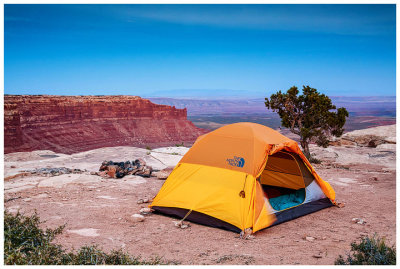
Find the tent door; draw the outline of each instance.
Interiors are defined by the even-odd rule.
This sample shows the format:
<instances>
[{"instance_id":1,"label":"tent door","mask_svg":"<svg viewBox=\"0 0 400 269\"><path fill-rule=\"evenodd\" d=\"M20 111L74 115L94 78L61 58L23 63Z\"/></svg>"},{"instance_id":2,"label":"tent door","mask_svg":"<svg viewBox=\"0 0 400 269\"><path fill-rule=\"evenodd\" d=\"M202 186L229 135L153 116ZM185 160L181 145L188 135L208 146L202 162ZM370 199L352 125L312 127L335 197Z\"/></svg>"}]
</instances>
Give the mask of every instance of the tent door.
<instances>
[{"instance_id":1,"label":"tent door","mask_svg":"<svg viewBox=\"0 0 400 269\"><path fill-rule=\"evenodd\" d=\"M269 156L267 163L259 179L265 195L273 209L277 211L283 211L303 204L306 199L306 193L305 188L312 180L307 177L307 179L303 177L304 173L304 169L298 161L293 155L284 151Z\"/></svg>"}]
</instances>

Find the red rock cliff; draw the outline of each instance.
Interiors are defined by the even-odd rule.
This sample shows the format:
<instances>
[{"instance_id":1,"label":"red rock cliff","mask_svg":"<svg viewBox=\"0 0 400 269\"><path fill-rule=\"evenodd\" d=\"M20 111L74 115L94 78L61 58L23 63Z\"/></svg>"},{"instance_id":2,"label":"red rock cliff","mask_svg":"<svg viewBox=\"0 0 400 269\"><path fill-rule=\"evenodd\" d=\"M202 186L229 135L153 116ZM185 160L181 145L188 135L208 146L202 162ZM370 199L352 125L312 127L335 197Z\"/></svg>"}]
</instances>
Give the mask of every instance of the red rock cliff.
<instances>
[{"instance_id":1,"label":"red rock cliff","mask_svg":"<svg viewBox=\"0 0 400 269\"><path fill-rule=\"evenodd\" d=\"M179 109L165 105L158 105L136 96L71 96L21 95L6 95L4 99L4 121L5 153L46 149L61 153L75 153L97 148L115 146L136 146L140 147L151 146L151 147L172 145L183 142L188 143L194 142L197 137L207 131L196 127L187 118L187 109Z\"/></svg>"}]
</instances>

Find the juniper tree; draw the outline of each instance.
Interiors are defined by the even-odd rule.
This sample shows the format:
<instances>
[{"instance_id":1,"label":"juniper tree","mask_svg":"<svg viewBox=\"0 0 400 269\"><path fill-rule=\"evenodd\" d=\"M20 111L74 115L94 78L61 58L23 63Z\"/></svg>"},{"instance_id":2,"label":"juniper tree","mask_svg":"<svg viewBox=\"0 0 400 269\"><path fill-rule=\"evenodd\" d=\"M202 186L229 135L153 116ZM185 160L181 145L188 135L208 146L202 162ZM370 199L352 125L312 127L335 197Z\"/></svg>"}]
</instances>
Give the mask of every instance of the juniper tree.
<instances>
[{"instance_id":1,"label":"juniper tree","mask_svg":"<svg viewBox=\"0 0 400 269\"><path fill-rule=\"evenodd\" d=\"M298 96L299 92L298 87L292 86L285 94L280 91L271 95L269 99L265 97L265 106L275 112L277 112L281 119L281 126L289 128L291 132L300 136L300 143L307 158L310 159L309 142L315 142L318 146L329 147L329 137L332 136L338 137L342 135L344 130L343 127L349 114L347 110L342 107L337 109L328 96L320 93L315 89L308 86L303 86L303 94Z\"/></svg>"}]
</instances>

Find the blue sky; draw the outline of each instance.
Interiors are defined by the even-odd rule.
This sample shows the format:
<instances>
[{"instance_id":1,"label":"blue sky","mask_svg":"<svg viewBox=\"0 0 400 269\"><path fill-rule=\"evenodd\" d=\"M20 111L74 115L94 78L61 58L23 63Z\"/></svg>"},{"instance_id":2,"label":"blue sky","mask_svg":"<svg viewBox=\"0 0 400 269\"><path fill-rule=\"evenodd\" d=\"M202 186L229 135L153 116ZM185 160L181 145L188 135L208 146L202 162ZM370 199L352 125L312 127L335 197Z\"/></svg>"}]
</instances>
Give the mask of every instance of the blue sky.
<instances>
[{"instance_id":1,"label":"blue sky","mask_svg":"<svg viewBox=\"0 0 400 269\"><path fill-rule=\"evenodd\" d=\"M329 95L365 96L370 95L396 95L396 22L395 5L11 5L7 4L4 9L5 74L5 94L48 94L77 95L118 94L152 96L229 95L264 97L278 90L285 90L293 86L309 85Z\"/></svg>"}]
</instances>

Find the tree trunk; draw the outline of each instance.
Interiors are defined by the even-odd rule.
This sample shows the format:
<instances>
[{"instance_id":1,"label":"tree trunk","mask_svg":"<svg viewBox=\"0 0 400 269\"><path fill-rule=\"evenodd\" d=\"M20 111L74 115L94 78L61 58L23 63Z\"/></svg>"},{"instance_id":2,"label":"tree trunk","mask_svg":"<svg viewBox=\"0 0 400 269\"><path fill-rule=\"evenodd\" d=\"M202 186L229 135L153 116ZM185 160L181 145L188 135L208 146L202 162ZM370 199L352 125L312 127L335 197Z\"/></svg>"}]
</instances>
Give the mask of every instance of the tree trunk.
<instances>
[{"instance_id":1,"label":"tree trunk","mask_svg":"<svg viewBox=\"0 0 400 269\"><path fill-rule=\"evenodd\" d=\"M311 155L309 149L309 142L306 140L301 140L300 143L303 149L304 154L309 161L310 161Z\"/></svg>"}]
</instances>

